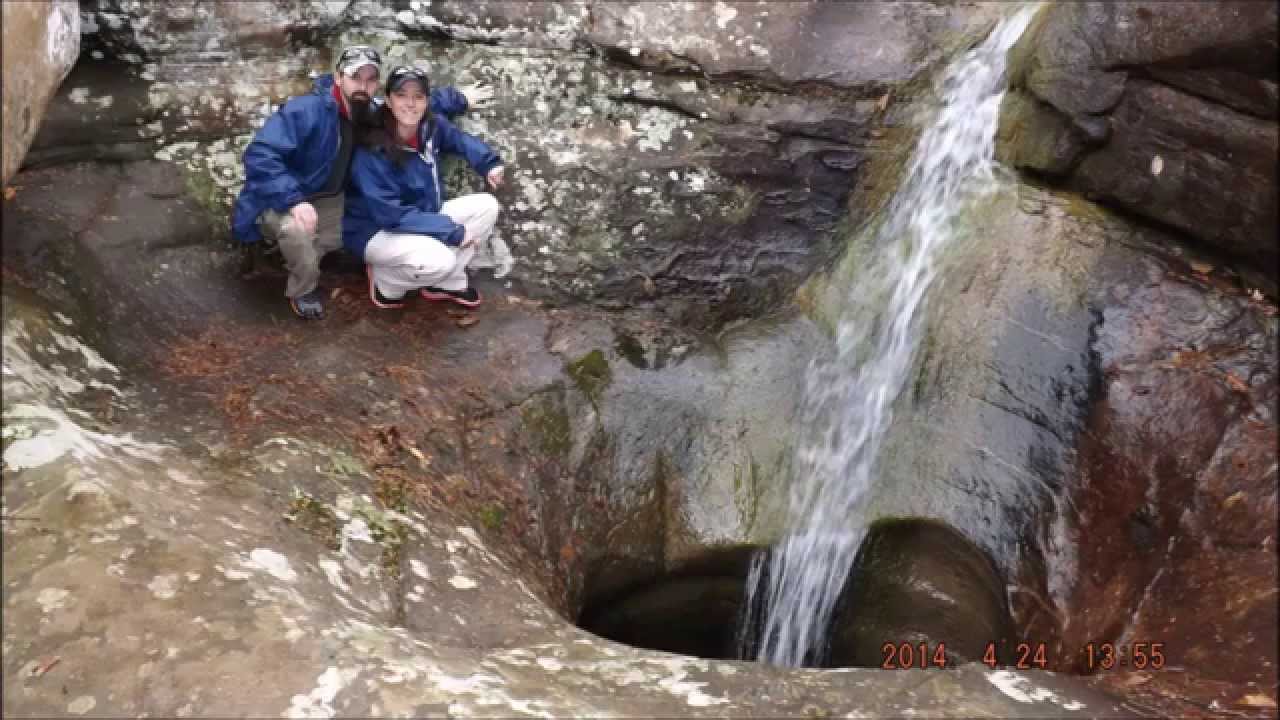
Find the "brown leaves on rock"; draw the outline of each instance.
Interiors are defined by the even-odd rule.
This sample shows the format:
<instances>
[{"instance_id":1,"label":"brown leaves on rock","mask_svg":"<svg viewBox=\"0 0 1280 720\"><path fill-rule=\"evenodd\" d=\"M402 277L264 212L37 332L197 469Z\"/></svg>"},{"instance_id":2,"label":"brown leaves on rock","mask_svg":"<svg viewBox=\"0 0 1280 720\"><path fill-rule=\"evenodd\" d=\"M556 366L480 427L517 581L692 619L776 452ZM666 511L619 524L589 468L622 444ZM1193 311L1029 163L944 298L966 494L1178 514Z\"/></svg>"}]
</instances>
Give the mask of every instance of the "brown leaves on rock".
<instances>
[{"instance_id":1,"label":"brown leaves on rock","mask_svg":"<svg viewBox=\"0 0 1280 720\"><path fill-rule=\"evenodd\" d=\"M1215 348L1209 351L1185 350L1173 352L1168 360L1159 364L1162 369L1172 369L1206 373L1219 378L1235 392L1248 397L1252 391L1248 382L1232 372L1218 368L1214 363L1224 356L1241 351L1241 347Z\"/></svg>"},{"instance_id":2,"label":"brown leaves on rock","mask_svg":"<svg viewBox=\"0 0 1280 720\"><path fill-rule=\"evenodd\" d=\"M1258 693L1254 693L1243 696L1236 704L1254 707L1259 707L1273 709L1277 709L1277 704L1274 699L1264 694Z\"/></svg>"},{"instance_id":3,"label":"brown leaves on rock","mask_svg":"<svg viewBox=\"0 0 1280 720\"><path fill-rule=\"evenodd\" d=\"M49 671L60 662L61 656L54 655L43 659L36 664L30 671L30 677L41 677Z\"/></svg>"},{"instance_id":4,"label":"brown leaves on rock","mask_svg":"<svg viewBox=\"0 0 1280 720\"><path fill-rule=\"evenodd\" d=\"M1241 394L1248 394L1250 389L1249 384L1231 372L1225 372L1225 379L1229 387Z\"/></svg>"}]
</instances>

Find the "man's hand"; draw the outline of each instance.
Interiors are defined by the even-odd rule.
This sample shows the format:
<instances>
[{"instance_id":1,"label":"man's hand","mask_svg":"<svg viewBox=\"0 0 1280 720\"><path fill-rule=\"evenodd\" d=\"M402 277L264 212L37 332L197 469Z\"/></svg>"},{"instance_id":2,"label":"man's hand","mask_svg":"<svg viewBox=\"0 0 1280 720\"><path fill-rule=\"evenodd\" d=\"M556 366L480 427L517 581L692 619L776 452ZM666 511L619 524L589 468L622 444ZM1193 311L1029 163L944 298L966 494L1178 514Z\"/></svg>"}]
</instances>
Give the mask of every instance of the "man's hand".
<instances>
[{"instance_id":1,"label":"man's hand","mask_svg":"<svg viewBox=\"0 0 1280 720\"><path fill-rule=\"evenodd\" d=\"M462 86L458 88L467 101L467 107L468 111L479 109L487 106L494 96L494 92L491 86L483 82L479 82L472 85Z\"/></svg>"},{"instance_id":2,"label":"man's hand","mask_svg":"<svg viewBox=\"0 0 1280 720\"><path fill-rule=\"evenodd\" d=\"M307 234L314 235L317 224L317 213L313 206L307 202L303 202L293 206L290 210L290 215L294 221Z\"/></svg>"},{"instance_id":3,"label":"man's hand","mask_svg":"<svg viewBox=\"0 0 1280 720\"><path fill-rule=\"evenodd\" d=\"M469 227L464 224L464 239L459 245L459 250L468 248L475 244L476 240L475 236Z\"/></svg>"},{"instance_id":4,"label":"man's hand","mask_svg":"<svg viewBox=\"0 0 1280 720\"><path fill-rule=\"evenodd\" d=\"M504 167L500 165L490 170L486 177L486 179L491 189L496 190L504 185L505 179Z\"/></svg>"}]
</instances>

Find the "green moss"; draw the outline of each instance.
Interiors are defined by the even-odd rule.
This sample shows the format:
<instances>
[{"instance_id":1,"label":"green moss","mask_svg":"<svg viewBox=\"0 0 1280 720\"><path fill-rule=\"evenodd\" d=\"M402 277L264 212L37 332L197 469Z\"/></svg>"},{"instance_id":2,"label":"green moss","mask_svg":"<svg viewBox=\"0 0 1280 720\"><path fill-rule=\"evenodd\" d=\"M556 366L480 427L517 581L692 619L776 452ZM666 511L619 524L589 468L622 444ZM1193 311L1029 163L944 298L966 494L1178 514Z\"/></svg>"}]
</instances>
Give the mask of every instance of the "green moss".
<instances>
[{"instance_id":1,"label":"green moss","mask_svg":"<svg viewBox=\"0 0 1280 720\"><path fill-rule=\"evenodd\" d=\"M572 446L569 417L558 400L545 396L536 396L522 407L521 414L524 425L541 450L551 456L560 457L567 456Z\"/></svg>"},{"instance_id":2,"label":"green moss","mask_svg":"<svg viewBox=\"0 0 1280 720\"><path fill-rule=\"evenodd\" d=\"M355 509L356 515L364 519L370 530L370 536L381 546L380 565L391 579L399 579L402 549L406 532L402 523L390 517L378 508L368 504L363 504Z\"/></svg>"},{"instance_id":3,"label":"green moss","mask_svg":"<svg viewBox=\"0 0 1280 720\"><path fill-rule=\"evenodd\" d=\"M615 350L625 359L635 367L643 369L647 367L647 363L644 346L632 336L625 333L618 332L615 343Z\"/></svg>"},{"instance_id":4,"label":"green moss","mask_svg":"<svg viewBox=\"0 0 1280 720\"><path fill-rule=\"evenodd\" d=\"M326 547L332 550L341 549L340 524L335 514L328 506L309 495L294 488L294 496L284 517L286 521L314 535L323 541Z\"/></svg>"},{"instance_id":5,"label":"green moss","mask_svg":"<svg viewBox=\"0 0 1280 720\"><path fill-rule=\"evenodd\" d=\"M357 459L352 456L340 451L335 451L330 454L330 464L326 471L331 475L350 476L359 476L364 474L364 468L362 463Z\"/></svg>"},{"instance_id":6,"label":"green moss","mask_svg":"<svg viewBox=\"0 0 1280 720\"><path fill-rule=\"evenodd\" d=\"M745 186L735 186L730 195L725 199L721 209L721 216L724 221L730 224L737 225L744 223L752 217L760 201L760 193Z\"/></svg>"},{"instance_id":7,"label":"green moss","mask_svg":"<svg viewBox=\"0 0 1280 720\"><path fill-rule=\"evenodd\" d=\"M609 384L612 378L611 369L605 356L601 350L597 349L566 365L566 372L573 380L577 386L597 408L601 391Z\"/></svg>"},{"instance_id":8,"label":"green moss","mask_svg":"<svg viewBox=\"0 0 1280 720\"><path fill-rule=\"evenodd\" d=\"M197 170L187 169L184 173L184 180L188 194L198 205L206 217L207 221L215 231L230 232L230 215L228 211L228 206L223 202L227 194L208 173Z\"/></svg>"},{"instance_id":9,"label":"green moss","mask_svg":"<svg viewBox=\"0 0 1280 720\"><path fill-rule=\"evenodd\" d=\"M500 529L506 517L506 509L498 505L490 505L479 511L479 522L486 528L491 531L496 531Z\"/></svg>"}]
</instances>

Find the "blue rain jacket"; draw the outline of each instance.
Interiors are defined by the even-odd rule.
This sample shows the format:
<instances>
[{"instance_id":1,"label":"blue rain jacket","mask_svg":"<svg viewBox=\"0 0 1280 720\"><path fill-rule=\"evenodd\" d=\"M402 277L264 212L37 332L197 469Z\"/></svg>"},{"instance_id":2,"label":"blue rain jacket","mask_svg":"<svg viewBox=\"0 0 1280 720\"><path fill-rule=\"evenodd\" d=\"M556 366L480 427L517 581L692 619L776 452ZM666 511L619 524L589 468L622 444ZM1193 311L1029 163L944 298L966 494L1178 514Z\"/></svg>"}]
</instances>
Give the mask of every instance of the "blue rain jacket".
<instances>
[{"instance_id":1,"label":"blue rain jacket","mask_svg":"<svg viewBox=\"0 0 1280 720\"><path fill-rule=\"evenodd\" d=\"M408 154L402 167L397 167L383 149L358 146L352 160L351 178L346 197L343 224L343 242L348 251L362 259L369 240L380 230L429 235L450 246L458 246L465 237L464 227L439 212L446 198L439 168L442 153L460 154L474 170L483 176L502 163L501 158L485 143L459 129L438 113L433 99L431 110L434 116L430 124L425 119L418 127L420 152Z\"/></svg>"},{"instance_id":2,"label":"blue rain jacket","mask_svg":"<svg viewBox=\"0 0 1280 720\"><path fill-rule=\"evenodd\" d=\"M316 77L312 93L289 99L278 111L271 115L244 152L245 182L233 208L232 227L233 235L246 245L262 239L257 220L267 208L282 213L324 188L340 148L339 103L332 95L335 80L330 73ZM431 107L438 112L457 114L466 110L466 97L451 86L431 91Z\"/></svg>"}]
</instances>

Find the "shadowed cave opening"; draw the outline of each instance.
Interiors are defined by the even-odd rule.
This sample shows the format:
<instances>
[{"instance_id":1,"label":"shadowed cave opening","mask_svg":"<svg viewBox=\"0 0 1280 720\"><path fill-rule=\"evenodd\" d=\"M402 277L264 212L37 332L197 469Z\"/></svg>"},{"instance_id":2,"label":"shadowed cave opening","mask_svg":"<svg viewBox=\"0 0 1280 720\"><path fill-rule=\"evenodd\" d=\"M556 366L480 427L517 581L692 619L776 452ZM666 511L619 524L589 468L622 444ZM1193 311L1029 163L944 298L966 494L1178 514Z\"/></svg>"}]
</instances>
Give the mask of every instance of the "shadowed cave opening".
<instances>
[{"instance_id":1,"label":"shadowed cave opening","mask_svg":"<svg viewBox=\"0 0 1280 720\"><path fill-rule=\"evenodd\" d=\"M710 659L737 659L737 633L749 565L756 548L742 547L708 551L675 571L647 578L587 601L578 617L577 626L602 637L636 647Z\"/></svg>"},{"instance_id":2,"label":"shadowed cave opening","mask_svg":"<svg viewBox=\"0 0 1280 720\"><path fill-rule=\"evenodd\" d=\"M1016 665L1018 652L1004 578L990 557L953 527L925 518L889 518L874 522L860 546L823 641L806 663L809 667L838 668L845 667L898 668L953 667L965 662L991 660L993 665ZM762 591L755 594L751 608L744 607L750 563L758 548L745 547L710 551L676 571L648 578L587 602L576 624L597 635L636 647L710 659L738 659L745 641L747 658L755 659L763 622ZM762 589L767 583L769 559L764 560Z\"/></svg>"}]
</instances>

